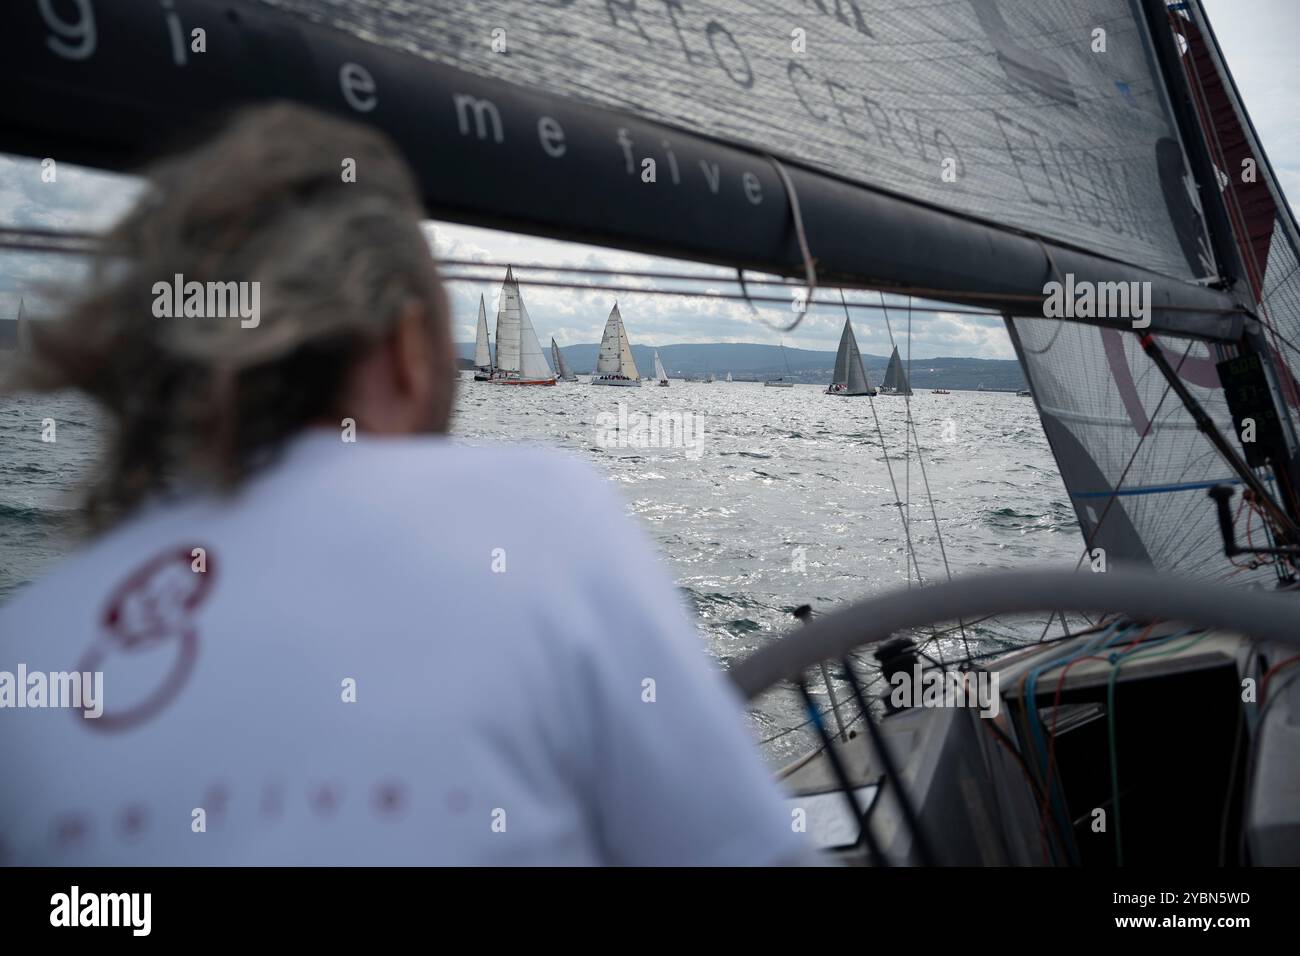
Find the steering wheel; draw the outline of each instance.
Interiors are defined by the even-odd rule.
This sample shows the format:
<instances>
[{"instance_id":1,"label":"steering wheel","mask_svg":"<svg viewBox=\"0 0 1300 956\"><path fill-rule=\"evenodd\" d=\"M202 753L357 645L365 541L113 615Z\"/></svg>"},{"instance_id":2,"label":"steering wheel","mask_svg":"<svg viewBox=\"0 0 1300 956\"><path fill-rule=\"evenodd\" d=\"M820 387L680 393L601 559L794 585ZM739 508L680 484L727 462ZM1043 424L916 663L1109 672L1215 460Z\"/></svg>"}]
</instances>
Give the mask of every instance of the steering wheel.
<instances>
[{"instance_id":1,"label":"steering wheel","mask_svg":"<svg viewBox=\"0 0 1300 956\"><path fill-rule=\"evenodd\" d=\"M894 633L935 623L973 617L1050 610L1069 612L1102 611L1120 613L1135 619L1163 619L1249 634L1255 638L1300 647L1300 600L1281 594L1240 589L1125 567L1101 573L1060 570L979 574L940 584L890 592L823 615L795 633L762 648L729 670L731 678L747 699L761 694L783 679L798 679L806 668L822 661L841 659L852 650L887 639Z\"/></svg>"},{"instance_id":2,"label":"steering wheel","mask_svg":"<svg viewBox=\"0 0 1300 956\"><path fill-rule=\"evenodd\" d=\"M786 678L797 681L823 742L823 750L876 865L891 863L872 833L870 813L858 804L854 789L803 683L803 674L811 665L830 660L841 661L851 676L850 651L887 639L898 632L950 620L1055 609L1060 612L1107 611L1138 620L1169 620L1246 634L1258 639L1300 648L1300 607L1295 596L1239 589L1124 567L1104 573L1057 570L973 575L952 582L888 593L821 616L796 633L767 645L731 669L730 677L749 700ZM885 781L892 781L901 816L922 864L939 863L932 836L927 834L899 773L899 765L869 709L855 678L852 686Z\"/></svg>"}]
</instances>

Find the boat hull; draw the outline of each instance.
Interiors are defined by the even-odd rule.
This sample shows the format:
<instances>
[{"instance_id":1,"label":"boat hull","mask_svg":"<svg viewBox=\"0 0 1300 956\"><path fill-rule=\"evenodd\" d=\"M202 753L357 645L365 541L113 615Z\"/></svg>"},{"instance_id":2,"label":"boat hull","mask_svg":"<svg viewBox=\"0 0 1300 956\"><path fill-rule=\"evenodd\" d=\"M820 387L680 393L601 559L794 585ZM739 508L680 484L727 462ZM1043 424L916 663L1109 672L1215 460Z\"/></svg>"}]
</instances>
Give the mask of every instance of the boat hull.
<instances>
[{"instance_id":1,"label":"boat hull","mask_svg":"<svg viewBox=\"0 0 1300 956\"><path fill-rule=\"evenodd\" d=\"M597 385L621 387L641 387L640 380L621 378L593 377L590 383L592 385Z\"/></svg>"},{"instance_id":2,"label":"boat hull","mask_svg":"<svg viewBox=\"0 0 1300 956\"><path fill-rule=\"evenodd\" d=\"M499 385L522 385L545 386L553 386L557 383L555 379L531 379L509 378L491 378L487 380L492 384Z\"/></svg>"},{"instance_id":3,"label":"boat hull","mask_svg":"<svg viewBox=\"0 0 1300 956\"><path fill-rule=\"evenodd\" d=\"M793 383L777 382L764 382L764 387L775 388L794 388Z\"/></svg>"},{"instance_id":4,"label":"boat hull","mask_svg":"<svg viewBox=\"0 0 1300 956\"><path fill-rule=\"evenodd\" d=\"M834 391L827 389L825 394L837 397L874 397L879 393L874 389L863 391L852 392L846 391Z\"/></svg>"}]
</instances>

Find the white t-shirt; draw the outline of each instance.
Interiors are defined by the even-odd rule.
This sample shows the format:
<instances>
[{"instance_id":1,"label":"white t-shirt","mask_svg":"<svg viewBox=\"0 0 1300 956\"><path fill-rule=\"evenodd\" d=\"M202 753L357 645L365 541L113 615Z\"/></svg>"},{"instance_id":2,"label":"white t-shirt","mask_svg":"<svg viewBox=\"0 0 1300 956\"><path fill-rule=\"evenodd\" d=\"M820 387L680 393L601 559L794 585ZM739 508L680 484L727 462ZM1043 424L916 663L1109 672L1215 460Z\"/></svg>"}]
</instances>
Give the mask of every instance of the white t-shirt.
<instances>
[{"instance_id":1,"label":"white t-shirt","mask_svg":"<svg viewBox=\"0 0 1300 956\"><path fill-rule=\"evenodd\" d=\"M614 491L586 467L557 453L521 448L465 448L436 437L340 439L337 431L299 436L279 461L230 500L198 499L150 507L90 545L0 607L0 672L29 675L54 672L103 672L102 716L88 719L79 710L5 706L0 718L0 864L770 864L798 856L804 847L743 723L742 702L708 660L667 574Z\"/></svg>"}]
</instances>

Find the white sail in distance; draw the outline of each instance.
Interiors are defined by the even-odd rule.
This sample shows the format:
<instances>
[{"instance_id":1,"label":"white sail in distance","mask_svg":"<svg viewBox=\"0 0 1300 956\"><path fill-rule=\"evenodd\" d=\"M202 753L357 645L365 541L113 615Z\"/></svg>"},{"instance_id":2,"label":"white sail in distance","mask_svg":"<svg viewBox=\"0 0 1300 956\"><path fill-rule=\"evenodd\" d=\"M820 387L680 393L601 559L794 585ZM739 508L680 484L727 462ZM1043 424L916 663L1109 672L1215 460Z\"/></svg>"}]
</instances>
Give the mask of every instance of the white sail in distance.
<instances>
[{"instance_id":1,"label":"white sail in distance","mask_svg":"<svg viewBox=\"0 0 1300 956\"><path fill-rule=\"evenodd\" d=\"M632 379L640 378L631 351L630 345L617 303L615 303L607 320L599 352L596 371L597 375L617 375Z\"/></svg>"},{"instance_id":2,"label":"white sail in distance","mask_svg":"<svg viewBox=\"0 0 1300 956\"><path fill-rule=\"evenodd\" d=\"M509 266L501 291L497 319L496 371L508 377L528 381L553 381L554 376L544 356L513 273Z\"/></svg>"},{"instance_id":3,"label":"white sail in distance","mask_svg":"<svg viewBox=\"0 0 1300 956\"><path fill-rule=\"evenodd\" d=\"M667 375L662 364L658 351L654 351L654 360L655 376L658 381L667 381Z\"/></svg>"},{"instance_id":4,"label":"white sail in distance","mask_svg":"<svg viewBox=\"0 0 1300 956\"><path fill-rule=\"evenodd\" d=\"M474 363L479 369L486 370L492 366L492 361L484 297L481 294L478 315Z\"/></svg>"},{"instance_id":5,"label":"white sail in distance","mask_svg":"<svg viewBox=\"0 0 1300 956\"><path fill-rule=\"evenodd\" d=\"M557 376L564 381L576 381L576 376L570 370L565 361L563 355L553 336L551 342L552 361L554 362Z\"/></svg>"}]
</instances>

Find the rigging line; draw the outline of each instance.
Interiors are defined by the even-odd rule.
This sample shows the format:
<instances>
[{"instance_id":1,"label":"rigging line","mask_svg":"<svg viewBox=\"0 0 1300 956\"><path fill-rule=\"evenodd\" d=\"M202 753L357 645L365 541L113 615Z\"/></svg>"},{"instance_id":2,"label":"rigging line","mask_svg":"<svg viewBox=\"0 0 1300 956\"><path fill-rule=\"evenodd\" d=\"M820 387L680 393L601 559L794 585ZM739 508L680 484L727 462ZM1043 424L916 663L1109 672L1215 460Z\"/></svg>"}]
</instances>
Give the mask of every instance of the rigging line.
<instances>
[{"instance_id":1,"label":"rigging line","mask_svg":"<svg viewBox=\"0 0 1300 956\"><path fill-rule=\"evenodd\" d=\"M1166 381L1165 388L1136 445L1111 494L1108 498L1101 514L1085 542L1085 547L1076 564L1075 572L1079 570L1085 559L1091 555L1093 544L1112 507L1119 497L1118 493L1123 486L1131 469L1147 438L1152 432L1160 412L1172 389L1172 383ZM1179 370L1190 353L1192 344L1190 340L1178 365ZM1038 642L1043 643L1050 629L1052 619L1050 617ZM1063 626L1066 626L1064 616L1062 615Z\"/></svg>"},{"instance_id":2,"label":"rigging line","mask_svg":"<svg viewBox=\"0 0 1300 956\"><path fill-rule=\"evenodd\" d=\"M1280 279L1278 279L1274 284L1271 290L1262 290L1261 301L1266 302L1279 292L1280 290L1300 268L1300 258Z\"/></svg>"},{"instance_id":3,"label":"rigging line","mask_svg":"<svg viewBox=\"0 0 1300 956\"><path fill-rule=\"evenodd\" d=\"M1165 389L1153 413L1150 417L1116 485L1108 499L1103 511L1085 545L1084 551L1076 564L1076 572L1081 566L1085 559L1091 555L1092 545L1112 506L1119 498L1118 492L1123 486L1128 474L1147 438L1153 432L1155 423L1164 404L1173 387L1172 382L1166 382ZM1189 341L1175 372L1179 371L1190 353L1193 344Z\"/></svg>"},{"instance_id":4,"label":"rigging line","mask_svg":"<svg viewBox=\"0 0 1300 956\"><path fill-rule=\"evenodd\" d=\"M897 295L908 295L937 305L922 311L989 316L1001 314L996 305L980 308L967 308L950 302L985 299L998 303L1012 301L1042 304L1042 293L983 292L966 289L939 289L869 280L839 279L828 287L872 291L884 290ZM555 266L544 264L512 264L516 270L528 269L560 273L573 273L615 277L656 278L687 282L707 282L735 284L735 280L722 276L702 276L685 274ZM670 294L739 299L745 298L737 293L716 293L705 291L648 289L644 287L620 287L601 285L579 285L568 281L518 280L522 284L553 285L560 288L589 289L595 291L624 291L647 294ZM1165 304L1160 307L1163 312L1205 315L1237 316L1243 313L1242 308L1212 308L1204 306ZM488 263L463 260L440 260L440 265L469 269L500 269L505 263ZM499 280L495 276L443 275L443 281L494 282ZM790 288L793 284L786 281L749 278L745 281L751 285L771 285ZM790 303L787 297L765 297L750 295L753 301ZM833 300L818 301L810 294L806 306L830 304ZM851 308L879 309L874 303L852 303ZM1017 317L1024 319L1040 319L1041 315L1025 314ZM3 230L0 230L0 248L4 245Z\"/></svg>"},{"instance_id":5,"label":"rigging line","mask_svg":"<svg viewBox=\"0 0 1300 956\"><path fill-rule=\"evenodd\" d=\"M785 189L806 274L807 288L803 306L795 320L787 327L774 327L783 332L793 331L803 320L810 306L817 287L817 279L815 261L811 254L806 234L796 189L782 163L769 153L766 158L772 163Z\"/></svg>"},{"instance_id":6,"label":"rigging line","mask_svg":"<svg viewBox=\"0 0 1300 956\"><path fill-rule=\"evenodd\" d=\"M1188 55L1180 57L1180 67L1190 91L1194 91L1193 100L1207 147L1212 144L1214 154L1211 158L1218 170L1226 176L1228 167L1226 153L1218 129L1209 115L1210 108L1203 78L1196 62L1195 50L1182 24L1183 18L1167 9L1168 25L1172 32L1182 37L1188 49ZM1262 293L1263 278L1242 210L1236 196L1235 187L1230 190L1219 189L1219 194L1229 193L1225 202L1235 240L1244 238L1247 248L1242 256L1243 264L1251 271L1247 278L1255 282ZM1203 48L1209 57L1210 51L1205 32L1192 16L1186 22L1196 26ZM1235 118L1237 113L1231 94L1224 88ZM1235 243L1240 251L1240 243Z\"/></svg>"},{"instance_id":7,"label":"rigging line","mask_svg":"<svg viewBox=\"0 0 1300 956\"><path fill-rule=\"evenodd\" d=\"M1153 335L1146 333L1139 339L1143 350L1177 395L1183 407L1205 438L1247 487L1254 492L1257 500L1267 510L1279 529L1285 532L1287 541L1293 540L1300 530L1295 521L1275 498L1255 469L1247 463L1224 435L1202 404L1181 381L1177 370L1171 366ZM1286 482L1278 481L1279 490L1286 488Z\"/></svg>"},{"instance_id":8,"label":"rigging line","mask_svg":"<svg viewBox=\"0 0 1300 956\"><path fill-rule=\"evenodd\" d=\"M867 397L872 411L873 418L882 450L882 454L889 478L895 501L895 506L899 508L899 514L902 521L908 555L910 556L917 575L918 585L924 585L923 577L918 565L907 519L902 510L897 487L889 457L888 451L879 417L874 402L874 397L868 393ZM849 318L848 306L841 289L839 293L844 306L846 319Z\"/></svg>"},{"instance_id":9,"label":"rigging line","mask_svg":"<svg viewBox=\"0 0 1300 956\"><path fill-rule=\"evenodd\" d=\"M905 403L904 440L906 513L910 524L910 491L911 437L908 431L914 431L911 420L910 395L904 394ZM907 332L908 366L909 377L908 388L910 393L910 381L911 315L910 306L911 298L909 297L909 306Z\"/></svg>"},{"instance_id":10,"label":"rigging line","mask_svg":"<svg viewBox=\"0 0 1300 956\"><path fill-rule=\"evenodd\" d=\"M753 315L761 319L761 316L753 302L750 298L745 279L743 267L736 267L737 279L741 292Z\"/></svg>"},{"instance_id":11,"label":"rigging line","mask_svg":"<svg viewBox=\"0 0 1300 956\"><path fill-rule=\"evenodd\" d=\"M773 735L758 741L758 746L764 746L806 727L812 723L813 717L809 717L797 724L783 729ZM883 674L878 674L865 685L864 689L868 690L885 677ZM845 724L845 730L851 728L862 715L857 714ZM819 712L823 717L832 712L833 708L829 705Z\"/></svg>"},{"instance_id":12,"label":"rigging line","mask_svg":"<svg viewBox=\"0 0 1300 956\"><path fill-rule=\"evenodd\" d=\"M946 554L946 549L923 459L920 443L910 411L910 395L905 397L907 403L908 423L916 449L923 480L923 485L928 501L947 580L952 581L951 569ZM892 350L895 346L891 323L883 292L878 290ZM909 296L908 336L909 353L908 388L910 392L911 371L910 352L911 330L911 299ZM965 630L964 622L959 620L959 629L968 660L971 652L968 637Z\"/></svg>"},{"instance_id":13,"label":"rigging line","mask_svg":"<svg viewBox=\"0 0 1300 956\"><path fill-rule=\"evenodd\" d=\"M1044 354L1052 350L1060 334L1066 323L1063 317L1057 317L1057 326L1048 343L1041 349L1032 349L1022 341L1021 347L1032 354ZM1037 238L1038 243L1045 256L1049 270L1048 274L1050 279L1060 283L1060 270L1046 245L1041 238Z\"/></svg>"},{"instance_id":14,"label":"rigging line","mask_svg":"<svg viewBox=\"0 0 1300 956\"><path fill-rule=\"evenodd\" d=\"M1247 277L1259 291L1258 308L1265 320L1264 324L1275 336L1272 346L1274 354L1280 352L1276 340L1277 333L1268 320L1268 310L1263 297L1267 264L1262 269L1255 250L1253 238L1237 196L1235 182L1232 188L1219 190L1221 196L1226 192L1225 206L1228 213L1234 241L1248 272ZM1188 55L1180 58L1180 67L1189 86L1194 79L1197 96L1193 97L1198 119L1207 142L1212 139L1218 162L1216 171L1229 169L1226 154L1218 128L1209 117L1209 100L1201 73L1196 61L1195 51L1180 24L1182 18L1167 9L1170 29L1182 37L1187 45ZM1250 147L1250 136L1238 113L1234 94L1219 78L1229 105L1242 130L1246 145ZM1284 396L1292 402L1300 402L1294 379L1288 375L1279 384ZM1213 66L1212 53L1206 30L1190 13L1187 22L1195 25L1201 39L1201 44ZM1283 407L1281 412L1291 419L1289 411Z\"/></svg>"},{"instance_id":15,"label":"rigging line","mask_svg":"<svg viewBox=\"0 0 1300 956\"><path fill-rule=\"evenodd\" d=\"M759 295L691 289L658 289L626 285L596 285L560 280L526 279L516 277L516 284L523 286L566 289L593 292L608 292L627 293L654 296L673 296L714 300L774 303L789 306L789 297ZM500 282L499 277L445 274L440 277L445 284L451 282L480 284ZM985 309L952 307L943 306L927 311L936 311L983 316L992 316L998 313ZM853 303L850 308L880 309L877 305L870 303ZM813 305L833 305L833 300L806 303L805 312ZM532 267L515 265L516 271L525 268L549 269L549 267ZM722 281L732 283L736 280L711 279L715 282ZM844 288L859 288L853 285Z\"/></svg>"}]
</instances>

